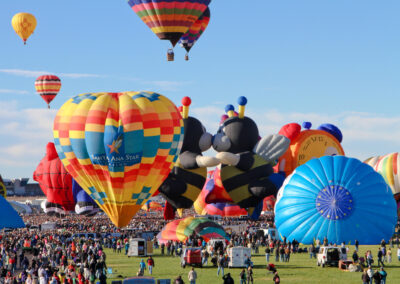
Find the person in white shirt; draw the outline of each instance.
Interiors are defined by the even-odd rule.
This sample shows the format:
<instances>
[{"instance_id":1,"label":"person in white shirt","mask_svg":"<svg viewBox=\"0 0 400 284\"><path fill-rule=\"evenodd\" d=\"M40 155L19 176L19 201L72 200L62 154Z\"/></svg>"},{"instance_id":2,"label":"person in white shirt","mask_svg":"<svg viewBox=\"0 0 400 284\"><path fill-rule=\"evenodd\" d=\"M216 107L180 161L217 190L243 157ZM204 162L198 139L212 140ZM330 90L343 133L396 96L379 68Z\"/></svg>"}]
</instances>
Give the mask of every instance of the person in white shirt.
<instances>
[{"instance_id":1,"label":"person in white shirt","mask_svg":"<svg viewBox=\"0 0 400 284\"><path fill-rule=\"evenodd\" d=\"M192 267L188 274L188 279L190 283L191 284L196 284L197 274L195 270L194 271L194 267Z\"/></svg>"},{"instance_id":2,"label":"person in white shirt","mask_svg":"<svg viewBox=\"0 0 400 284\"><path fill-rule=\"evenodd\" d=\"M400 246L397 250L398 261L399 260L400 262Z\"/></svg>"}]
</instances>

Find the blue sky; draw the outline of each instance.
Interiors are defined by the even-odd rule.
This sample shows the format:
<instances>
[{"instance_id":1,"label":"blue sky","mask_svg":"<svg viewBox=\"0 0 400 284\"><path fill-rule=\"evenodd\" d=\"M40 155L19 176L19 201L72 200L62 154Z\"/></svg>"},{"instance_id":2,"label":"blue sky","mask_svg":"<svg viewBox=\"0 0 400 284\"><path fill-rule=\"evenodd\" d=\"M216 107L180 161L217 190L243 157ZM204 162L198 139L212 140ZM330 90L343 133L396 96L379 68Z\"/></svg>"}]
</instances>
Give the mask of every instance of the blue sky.
<instances>
[{"instance_id":1,"label":"blue sky","mask_svg":"<svg viewBox=\"0 0 400 284\"><path fill-rule=\"evenodd\" d=\"M347 0L326 1L316 0L253 0L213 0L210 6L211 21L204 35L192 49L189 63L183 60L185 52L179 47L175 48L175 62L167 62L165 56L169 43L158 39L134 13L124 0L73 0L65 1L43 0L1 0L0 5L0 172L6 178L25 176L30 177L44 153L46 142L52 140L52 121L58 108L70 97L84 92L149 90L162 93L178 104L184 95L192 98L191 114L199 118L211 132L215 131L225 105L234 102L241 94L249 98L246 113L258 123L262 135L277 132L285 123L311 121L315 127L324 122L334 123L342 130L344 138L343 145L347 154L361 159L374 155L398 151L400 146L399 81L400 76L399 1ZM47 110L45 104L34 91L34 79L43 72L59 75L63 84L61 91L52 104L52 110ZM38 23L36 30L25 47L11 27L11 18L17 12L30 12L36 16Z\"/></svg>"}]
</instances>

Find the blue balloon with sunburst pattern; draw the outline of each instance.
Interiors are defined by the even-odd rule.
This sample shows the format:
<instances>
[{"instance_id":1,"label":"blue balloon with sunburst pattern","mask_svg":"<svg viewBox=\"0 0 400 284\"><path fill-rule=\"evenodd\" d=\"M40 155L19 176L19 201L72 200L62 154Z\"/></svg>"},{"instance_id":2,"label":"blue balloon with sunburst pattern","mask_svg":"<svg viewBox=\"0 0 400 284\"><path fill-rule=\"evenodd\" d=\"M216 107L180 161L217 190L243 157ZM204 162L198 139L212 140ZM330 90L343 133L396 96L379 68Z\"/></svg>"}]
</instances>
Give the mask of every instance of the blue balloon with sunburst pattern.
<instances>
[{"instance_id":1,"label":"blue balloon with sunburst pattern","mask_svg":"<svg viewBox=\"0 0 400 284\"><path fill-rule=\"evenodd\" d=\"M372 167L356 159L342 156L327 156L311 160L297 168L293 174L289 176L280 190L275 208L275 223L281 238L286 237L288 241L296 240L304 244L309 244L318 239L322 241L326 237L329 243L353 243L356 239L362 244L379 244L382 239L389 240L393 235L397 219L396 203L390 188L385 182L381 175L375 172Z\"/></svg>"}]
</instances>

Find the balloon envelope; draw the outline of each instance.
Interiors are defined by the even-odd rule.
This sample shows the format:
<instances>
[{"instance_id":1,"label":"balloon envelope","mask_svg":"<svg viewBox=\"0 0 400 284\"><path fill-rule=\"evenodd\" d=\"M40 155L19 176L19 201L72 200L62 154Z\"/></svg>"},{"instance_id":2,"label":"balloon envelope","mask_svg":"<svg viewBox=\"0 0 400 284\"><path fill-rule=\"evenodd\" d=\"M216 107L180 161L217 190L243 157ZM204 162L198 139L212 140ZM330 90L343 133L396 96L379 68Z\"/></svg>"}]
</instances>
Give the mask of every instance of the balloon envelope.
<instances>
[{"instance_id":1,"label":"balloon envelope","mask_svg":"<svg viewBox=\"0 0 400 284\"><path fill-rule=\"evenodd\" d=\"M46 149L46 155L40 162L33 174L33 179L38 182L43 192L46 196L48 202L46 207L48 211L46 213L54 212L55 213L66 213L61 211L74 211L75 204L72 193L72 178L63 165L57 154L54 143L48 142Z\"/></svg>"},{"instance_id":2,"label":"balloon envelope","mask_svg":"<svg viewBox=\"0 0 400 284\"><path fill-rule=\"evenodd\" d=\"M399 153L392 153L383 156L373 157L368 159L364 162L368 164L374 168L374 170L381 174L385 180L388 185L389 185L396 200L400 200L400 160Z\"/></svg>"},{"instance_id":3,"label":"balloon envelope","mask_svg":"<svg viewBox=\"0 0 400 284\"><path fill-rule=\"evenodd\" d=\"M167 0L169 1L161 0L128 0L128 3L133 10L142 20L160 39L172 41L171 42L174 47L179 40L204 12L207 8L211 0Z\"/></svg>"},{"instance_id":4,"label":"balloon envelope","mask_svg":"<svg viewBox=\"0 0 400 284\"><path fill-rule=\"evenodd\" d=\"M80 215L93 216L99 212L100 211L97 205L94 201L82 188L73 178L72 183L72 192L75 203L76 203L75 208L75 212Z\"/></svg>"},{"instance_id":5,"label":"balloon envelope","mask_svg":"<svg viewBox=\"0 0 400 284\"><path fill-rule=\"evenodd\" d=\"M25 225L22 219L14 209L4 198L0 196L0 229L7 228L23 228L26 226Z\"/></svg>"},{"instance_id":6,"label":"balloon envelope","mask_svg":"<svg viewBox=\"0 0 400 284\"><path fill-rule=\"evenodd\" d=\"M176 159L182 143L183 131L183 123L179 112L174 104L167 98L159 94L151 92L124 92L120 93L90 93L77 96L66 102L59 111L54 121L54 135L56 147L62 161L69 172L79 184L110 218L116 226L121 227L128 225L132 217L139 210L158 188L168 175Z\"/></svg>"},{"instance_id":7,"label":"balloon envelope","mask_svg":"<svg viewBox=\"0 0 400 284\"><path fill-rule=\"evenodd\" d=\"M181 47L185 48L185 49L188 53L190 50L200 37L208 26L210 19L210 11L208 7L203 14L199 18L189 29L184 35L180 38L179 43Z\"/></svg>"},{"instance_id":8,"label":"balloon envelope","mask_svg":"<svg viewBox=\"0 0 400 284\"><path fill-rule=\"evenodd\" d=\"M356 159L339 156L326 156L321 158L311 160L296 169L279 193L277 202L275 206L275 223L281 238L286 237L291 241L295 239L301 243L310 244L316 239L323 240L326 236L329 242L338 244L343 242L347 243L356 239L363 244L378 244L383 239L388 240L393 234L397 219L396 204L392 194L382 177L369 166Z\"/></svg>"},{"instance_id":9,"label":"balloon envelope","mask_svg":"<svg viewBox=\"0 0 400 284\"><path fill-rule=\"evenodd\" d=\"M167 224L157 236L158 239L162 242L166 240L179 241L183 242L187 240L188 237L195 233L198 236L203 238L207 242L212 238L223 238L229 241L230 239L227 235L222 226L212 221L207 218L201 218L187 217L187 218L175 220Z\"/></svg>"},{"instance_id":10,"label":"balloon envelope","mask_svg":"<svg viewBox=\"0 0 400 284\"><path fill-rule=\"evenodd\" d=\"M36 90L45 102L49 105L52 100L53 100L60 90L61 86L61 81L57 76L53 75L42 75L37 78L35 82L35 88Z\"/></svg>"},{"instance_id":11,"label":"balloon envelope","mask_svg":"<svg viewBox=\"0 0 400 284\"><path fill-rule=\"evenodd\" d=\"M5 199L7 196L7 190L1 175L0 176L0 196L4 197Z\"/></svg>"},{"instance_id":12,"label":"balloon envelope","mask_svg":"<svg viewBox=\"0 0 400 284\"><path fill-rule=\"evenodd\" d=\"M32 14L28 13L19 13L15 15L14 15L12 19L12 26L15 31L21 38L24 42L25 44L29 37L34 31L36 27L37 24L36 19Z\"/></svg>"}]
</instances>

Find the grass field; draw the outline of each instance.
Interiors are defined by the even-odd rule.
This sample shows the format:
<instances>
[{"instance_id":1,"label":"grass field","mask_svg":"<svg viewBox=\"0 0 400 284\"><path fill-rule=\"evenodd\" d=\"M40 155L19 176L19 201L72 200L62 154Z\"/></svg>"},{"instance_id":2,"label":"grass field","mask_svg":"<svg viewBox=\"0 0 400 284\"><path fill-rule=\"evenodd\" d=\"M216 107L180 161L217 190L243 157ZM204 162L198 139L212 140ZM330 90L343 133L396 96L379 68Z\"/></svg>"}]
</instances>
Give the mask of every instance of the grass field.
<instances>
[{"instance_id":1,"label":"grass field","mask_svg":"<svg viewBox=\"0 0 400 284\"><path fill-rule=\"evenodd\" d=\"M281 283L319 283L323 284L334 283L343 284L362 283L361 278L361 273L341 271L338 268L328 267L323 268L316 265L316 260L310 259L308 254L304 253L300 254L292 254L289 263L277 263L276 266L281 278ZM158 249L153 257L155 261L155 266L153 270L153 276L157 279L174 279L180 274L186 283L189 283L187 276L191 267L181 268L180 263L180 258L168 256L161 256ZM123 254L117 254L112 252L112 250L106 250L107 256L107 265L113 269L113 274L108 280L109 283L114 280L121 280L127 277L135 276L139 268L140 258L133 257L129 258ZM252 260L255 264L254 271L254 283L273 283L272 278L272 274L267 274L265 267L266 263L264 254L252 255ZM206 284L223 283L221 276L216 276L217 268L210 266L200 268L195 268L198 275L197 284ZM385 264L385 270L388 272L387 283L400 283L400 263L397 258L397 248L392 248L392 263ZM360 246L359 256L363 256L366 250L371 249L374 257L375 265L377 262L377 256L378 245L374 246ZM225 274L229 272L234 279L236 283L240 283L239 276L240 268L229 269L225 268ZM269 262L275 263L275 258L273 255ZM350 252L354 252L354 247L350 246ZM148 276L148 271L146 271L144 276ZM120 274L124 278L117 278ZM263 252L262 246L259 252ZM374 270L378 267L374 265Z\"/></svg>"}]
</instances>

